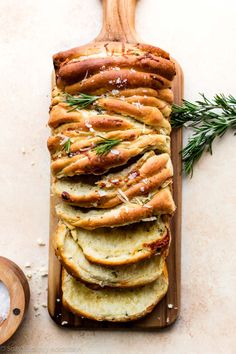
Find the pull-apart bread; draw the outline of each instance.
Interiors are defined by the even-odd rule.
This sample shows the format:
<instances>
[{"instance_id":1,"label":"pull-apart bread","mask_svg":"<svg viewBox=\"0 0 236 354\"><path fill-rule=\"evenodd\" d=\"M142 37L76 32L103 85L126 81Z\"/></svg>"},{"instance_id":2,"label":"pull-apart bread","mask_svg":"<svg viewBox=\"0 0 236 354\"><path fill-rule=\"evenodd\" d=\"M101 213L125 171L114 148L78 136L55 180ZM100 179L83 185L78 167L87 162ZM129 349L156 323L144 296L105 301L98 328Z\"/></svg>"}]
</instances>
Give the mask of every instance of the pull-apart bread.
<instances>
[{"instance_id":1,"label":"pull-apart bread","mask_svg":"<svg viewBox=\"0 0 236 354\"><path fill-rule=\"evenodd\" d=\"M51 135L48 140L48 146L51 156L51 169L53 178L52 191L57 202L56 211L58 218L58 226L53 239L56 254L63 267L62 280L63 305L75 314L99 321L105 320L122 322L141 318L152 310L168 291L168 276L165 262L171 240L168 221L176 208L172 196L172 183L173 169L170 157L170 117L173 98L171 83L175 74L175 67L168 54L159 48L143 44L128 44L117 42L100 42L58 53L53 57L55 70L55 84L53 88L49 122L51 129Z\"/></svg>"}]
</instances>

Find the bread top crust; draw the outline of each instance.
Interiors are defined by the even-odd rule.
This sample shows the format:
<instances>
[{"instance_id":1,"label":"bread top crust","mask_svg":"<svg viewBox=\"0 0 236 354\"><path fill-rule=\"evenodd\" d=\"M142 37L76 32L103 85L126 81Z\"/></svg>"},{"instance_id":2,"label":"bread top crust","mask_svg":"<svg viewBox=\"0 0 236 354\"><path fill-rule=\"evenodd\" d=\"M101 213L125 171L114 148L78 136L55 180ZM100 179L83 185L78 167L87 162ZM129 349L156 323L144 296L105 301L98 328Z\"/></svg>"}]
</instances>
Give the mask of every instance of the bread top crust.
<instances>
[{"instance_id":1,"label":"bread top crust","mask_svg":"<svg viewBox=\"0 0 236 354\"><path fill-rule=\"evenodd\" d=\"M110 152L104 155L98 155L92 147L87 151L73 151L70 156L65 155L63 151L59 156L52 160L51 168L54 175L59 178L84 174L89 174L100 175L115 167L124 165L133 157L140 155L140 154L153 149L165 152L170 152L169 140L170 141L169 137L163 135L154 134L150 135L139 136L136 140L122 142L118 145L116 147L115 151L118 151L118 154L111 150Z\"/></svg>"},{"instance_id":2,"label":"bread top crust","mask_svg":"<svg viewBox=\"0 0 236 354\"><path fill-rule=\"evenodd\" d=\"M101 54L105 56L122 56L135 54L136 55L145 54L147 53L155 55L155 56L164 58L169 60L170 58L169 54L165 51L160 48L142 43L132 44L121 42L93 42L83 46L73 48L69 50L57 52L53 57L54 66L56 70L62 65L74 59L80 58L82 61L86 57L90 57L94 55Z\"/></svg>"},{"instance_id":3,"label":"bread top crust","mask_svg":"<svg viewBox=\"0 0 236 354\"><path fill-rule=\"evenodd\" d=\"M114 227L136 223L142 220L143 221L156 220L157 216L164 214L172 215L175 210L175 205L169 187L166 187L157 192L152 198L151 200L143 204L136 204L134 200L132 200L126 205L122 205L111 209L103 210L92 209L84 213L83 211L64 204L60 204L56 206L56 210L58 217L68 224L69 224L73 227L78 227L90 230L105 227Z\"/></svg>"},{"instance_id":4,"label":"bread top crust","mask_svg":"<svg viewBox=\"0 0 236 354\"><path fill-rule=\"evenodd\" d=\"M110 69L117 70L117 67L122 68L128 67L132 67L133 70L150 72L157 73L167 79L172 80L175 74L174 66L172 62L166 59L159 57L157 57L152 54L145 54L138 57L134 55L124 56L116 56L99 58L93 58L81 61L82 60L74 61L70 61L66 64L60 66L58 70L58 80L60 80L60 86L70 85L84 78L86 75L89 76L96 73L101 70L103 72Z\"/></svg>"},{"instance_id":5,"label":"bread top crust","mask_svg":"<svg viewBox=\"0 0 236 354\"><path fill-rule=\"evenodd\" d=\"M171 182L171 178L173 175L173 170L170 158L168 154L155 155L153 151L148 152L135 163L120 172L112 173L97 180L95 185L93 180L89 181L83 177L79 180L77 177L75 180L71 179L57 180L53 183L52 191L65 202L72 205L76 205L82 207L91 208L95 207L102 208L110 208L122 203L126 203L136 197L143 196L150 200L154 191Z\"/></svg>"},{"instance_id":6,"label":"bread top crust","mask_svg":"<svg viewBox=\"0 0 236 354\"><path fill-rule=\"evenodd\" d=\"M159 48L143 44L131 44L115 42L104 43L94 43L88 46L74 48L68 51L56 53L53 58L56 75L57 86L72 94L80 92L90 92L102 86L109 89L115 86L121 88L128 87L139 87L143 84L147 87L159 88L170 87L170 82L173 78L175 74L175 68L174 64L170 59L169 54Z\"/></svg>"}]
</instances>

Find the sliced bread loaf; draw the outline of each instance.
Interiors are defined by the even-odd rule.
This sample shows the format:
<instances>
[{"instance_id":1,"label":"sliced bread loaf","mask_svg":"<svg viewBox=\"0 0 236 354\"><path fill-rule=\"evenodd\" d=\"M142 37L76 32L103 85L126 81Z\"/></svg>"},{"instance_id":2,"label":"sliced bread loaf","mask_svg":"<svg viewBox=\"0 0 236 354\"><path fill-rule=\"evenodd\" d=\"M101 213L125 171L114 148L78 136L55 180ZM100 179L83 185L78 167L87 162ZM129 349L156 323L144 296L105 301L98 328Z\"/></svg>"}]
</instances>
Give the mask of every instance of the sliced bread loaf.
<instances>
[{"instance_id":1,"label":"sliced bread loaf","mask_svg":"<svg viewBox=\"0 0 236 354\"><path fill-rule=\"evenodd\" d=\"M63 269L62 278L63 304L66 308L75 314L99 321L125 322L138 319L148 314L163 297L166 293L168 288L168 278L166 266L161 276L153 282L144 286L132 289L122 289L114 288L92 289L88 287L81 282L77 280L70 275Z\"/></svg>"},{"instance_id":2,"label":"sliced bread loaf","mask_svg":"<svg viewBox=\"0 0 236 354\"><path fill-rule=\"evenodd\" d=\"M109 267L92 263L88 260L86 258L80 246L73 238L70 233L70 230L63 224L59 224L57 231L54 237L54 245L57 256L65 269L76 278L80 279L85 282L98 285L102 287L106 286L109 287L135 287L149 283L157 279L162 274L165 260L165 256L162 254L155 255L148 259L134 264Z\"/></svg>"}]
</instances>

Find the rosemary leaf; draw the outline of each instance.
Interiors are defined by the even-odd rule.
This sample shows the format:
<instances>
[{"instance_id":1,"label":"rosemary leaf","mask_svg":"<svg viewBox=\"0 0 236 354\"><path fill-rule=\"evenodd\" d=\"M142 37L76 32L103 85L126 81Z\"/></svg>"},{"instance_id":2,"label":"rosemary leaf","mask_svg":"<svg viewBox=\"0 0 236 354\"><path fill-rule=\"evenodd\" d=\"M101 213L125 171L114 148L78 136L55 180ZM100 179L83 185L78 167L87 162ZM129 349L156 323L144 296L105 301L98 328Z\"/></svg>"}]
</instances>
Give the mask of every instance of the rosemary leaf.
<instances>
[{"instance_id":1,"label":"rosemary leaf","mask_svg":"<svg viewBox=\"0 0 236 354\"><path fill-rule=\"evenodd\" d=\"M123 141L120 139L108 139L101 136L98 136L103 140L101 140L98 142L96 144L93 149L94 150L95 150L97 155L106 155L110 152L113 147L121 143Z\"/></svg>"},{"instance_id":2,"label":"rosemary leaf","mask_svg":"<svg viewBox=\"0 0 236 354\"><path fill-rule=\"evenodd\" d=\"M99 97L100 96L94 96L81 93L77 96L74 96L67 93L64 101L65 102L70 106L73 108L71 109L69 109L68 112L72 112L71 111L83 109L89 106L95 102Z\"/></svg>"},{"instance_id":3,"label":"rosemary leaf","mask_svg":"<svg viewBox=\"0 0 236 354\"><path fill-rule=\"evenodd\" d=\"M236 129L236 99L232 95L226 96L222 94L215 95L212 100L207 99L202 93L201 96L201 100L192 103L188 101L184 100L182 106L173 105L173 111L171 117L171 122L173 127L178 128L184 126L193 128L193 133L188 142L181 152L184 165L184 170L186 174L192 176L194 164L199 160L204 152L210 152L212 155L212 144L216 137L222 137L228 129Z\"/></svg>"},{"instance_id":4,"label":"rosemary leaf","mask_svg":"<svg viewBox=\"0 0 236 354\"><path fill-rule=\"evenodd\" d=\"M65 143L64 146L64 148L67 154L71 153L70 152L71 143L71 139L69 138L68 138Z\"/></svg>"}]
</instances>

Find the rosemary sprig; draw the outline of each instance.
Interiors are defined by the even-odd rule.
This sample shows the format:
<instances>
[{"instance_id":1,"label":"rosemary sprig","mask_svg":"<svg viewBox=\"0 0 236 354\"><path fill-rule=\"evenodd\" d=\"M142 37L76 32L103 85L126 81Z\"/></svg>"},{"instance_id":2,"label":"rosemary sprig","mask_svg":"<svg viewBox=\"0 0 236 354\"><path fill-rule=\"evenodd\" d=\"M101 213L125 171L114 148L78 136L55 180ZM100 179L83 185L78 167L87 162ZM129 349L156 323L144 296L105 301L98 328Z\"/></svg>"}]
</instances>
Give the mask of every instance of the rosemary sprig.
<instances>
[{"instance_id":1,"label":"rosemary sprig","mask_svg":"<svg viewBox=\"0 0 236 354\"><path fill-rule=\"evenodd\" d=\"M71 139L69 138L68 138L65 143L64 146L64 148L67 154L71 153L70 152L71 143Z\"/></svg>"},{"instance_id":2,"label":"rosemary sprig","mask_svg":"<svg viewBox=\"0 0 236 354\"><path fill-rule=\"evenodd\" d=\"M205 151L212 153L212 144L216 137L222 137L228 129L236 129L236 99L232 95L226 96L222 94L216 95L214 96L213 100L209 100L201 93L202 100L197 101L194 103L184 100L182 106L174 105L171 119L172 126L176 128L184 126L193 128L193 134L189 139L187 144L181 152L184 165L184 170L186 174L192 176L194 164L197 162Z\"/></svg>"},{"instance_id":3,"label":"rosemary sprig","mask_svg":"<svg viewBox=\"0 0 236 354\"><path fill-rule=\"evenodd\" d=\"M199 100L194 103L190 102L186 100L183 100L183 105L180 106L176 105L172 105L172 111L171 122L173 127L189 126L192 127L203 121L216 118L223 115L235 115L236 109L236 99L232 95L226 96L222 94L215 95L212 101L206 98L204 94L200 94L203 100Z\"/></svg>"},{"instance_id":4,"label":"rosemary sprig","mask_svg":"<svg viewBox=\"0 0 236 354\"><path fill-rule=\"evenodd\" d=\"M105 138L101 136L97 136L103 139L96 143L96 144L93 148L96 152L96 154L102 156L102 155L106 155L111 151L113 147L121 143L123 141L120 139L111 139Z\"/></svg>"},{"instance_id":5,"label":"rosemary sprig","mask_svg":"<svg viewBox=\"0 0 236 354\"><path fill-rule=\"evenodd\" d=\"M68 105L69 106L74 107L71 109L67 111L70 112L72 112L71 111L83 109L89 106L95 102L99 97L100 96L94 96L81 93L77 96L74 96L67 93L65 97L64 103L65 101Z\"/></svg>"}]
</instances>

